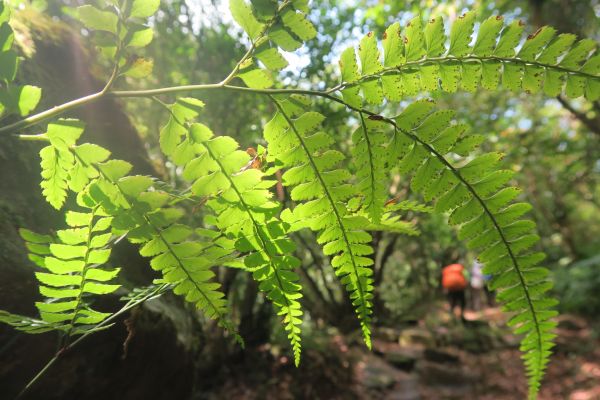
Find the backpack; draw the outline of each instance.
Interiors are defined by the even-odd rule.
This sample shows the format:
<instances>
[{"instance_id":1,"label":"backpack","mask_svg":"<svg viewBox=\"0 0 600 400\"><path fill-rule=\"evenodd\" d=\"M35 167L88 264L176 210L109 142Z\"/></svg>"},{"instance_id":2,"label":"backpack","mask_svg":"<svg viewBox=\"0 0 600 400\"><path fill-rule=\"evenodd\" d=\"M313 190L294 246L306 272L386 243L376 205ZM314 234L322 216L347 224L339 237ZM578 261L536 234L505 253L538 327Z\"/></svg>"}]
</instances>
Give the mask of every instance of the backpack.
<instances>
[{"instance_id":1,"label":"backpack","mask_svg":"<svg viewBox=\"0 0 600 400\"><path fill-rule=\"evenodd\" d=\"M442 287L449 291L459 291L464 290L467 286L467 280L464 275L464 267L460 264L452 264L443 268L442 273Z\"/></svg>"}]
</instances>

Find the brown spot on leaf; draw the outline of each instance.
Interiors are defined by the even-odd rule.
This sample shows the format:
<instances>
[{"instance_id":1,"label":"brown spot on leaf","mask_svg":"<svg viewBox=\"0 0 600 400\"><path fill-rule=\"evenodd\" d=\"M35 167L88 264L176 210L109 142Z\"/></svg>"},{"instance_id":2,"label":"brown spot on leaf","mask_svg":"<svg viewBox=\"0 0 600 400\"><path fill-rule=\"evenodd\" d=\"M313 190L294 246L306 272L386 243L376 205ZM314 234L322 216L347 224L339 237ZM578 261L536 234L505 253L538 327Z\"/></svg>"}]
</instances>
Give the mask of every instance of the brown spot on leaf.
<instances>
[{"instance_id":1,"label":"brown spot on leaf","mask_svg":"<svg viewBox=\"0 0 600 400\"><path fill-rule=\"evenodd\" d=\"M387 38L387 32L386 30L383 34L383 40L386 40Z\"/></svg>"},{"instance_id":2,"label":"brown spot on leaf","mask_svg":"<svg viewBox=\"0 0 600 400\"><path fill-rule=\"evenodd\" d=\"M430 22L431 24L435 23L435 18L431 18Z\"/></svg>"},{"instance_id":3,"label":"brown spot on leaf","mask_svg":"<svg viewBox=\"0 0 600 400\"><path fill-rule=\"evenodd\" d=\"M257 153L256 149L253 148L253 147L249 147L246 149L246 153L252 157L256 157Z\"/></svg>"},{"instance_id":4,"label":"brown spot on leaf","mask_svg":"<svg viewBox=\"0 0 600 400\"><path fill-rule=\"evenodd\" d=\"M251 166L251 168L260 170L262 167L262 161L260 158L256 157L252 160L250 168Z\"/></svg>"},{"instance_id":5,"label":"brown spot on leaf","mask_svg":"<svg viewBox=\"0 0 600 400\"><path fill-rule=\"evenodd\" d=\"M411 26L411 22L410 21L407 23L407 27L410 27Z\"/></svg>"},{"instance_id":6,"label":"brown spot on leaf","mask_svg":"<svg viewBox=\"0 0 600 400\"><path fill-rule=\"evenodd\" d=\"M397 198L393 198L388 200L387 200L385 204L383 205L386 207L390 205L396 204L398 199Z\"/></svg>"},{"instance_id":7,"label":"brown spot on leaf","mask_svg":"<svg viewBox=\"0 0 600 400\"><path fill-rule=\"evenodd\" d=\"M404 43L407 44L408 44L408 40L409 42L408 37L405 36L404 39Z\"/></svg>"},{"instance_id":8,"label":"brown spot on leaf","mask_svg":"<svg viewBox=\"0 0 600 400\"><path fill-rule=\"evenodd\" d=\"M503 16L501 15L497 15L496 18L496 20L503 20Z\"/></svg>"},{"instance_id":9,"label":"brown spot on leaf","mask_svg":"<svg viewBox=\"0 0 600 400\"><path fill-rule=\"evenodd\" d=\"M372 31L368 32L367 35L368 37L372 37L373 33Z\"/></svg>"}]
</instances>

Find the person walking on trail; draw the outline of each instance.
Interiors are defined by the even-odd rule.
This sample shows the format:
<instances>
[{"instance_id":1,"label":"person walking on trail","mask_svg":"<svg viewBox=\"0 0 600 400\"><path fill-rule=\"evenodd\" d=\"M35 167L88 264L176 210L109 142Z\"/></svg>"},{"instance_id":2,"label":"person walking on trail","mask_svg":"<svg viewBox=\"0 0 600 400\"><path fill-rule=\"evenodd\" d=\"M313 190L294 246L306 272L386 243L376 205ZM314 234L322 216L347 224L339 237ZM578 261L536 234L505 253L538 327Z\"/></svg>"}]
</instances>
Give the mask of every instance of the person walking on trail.
<instances>
[{"instance_id":1,"label":"person walking on trail","mask_svg":"<svg viewBox=\"0 0 600 400\"><path fill-rule=\"evenodd\" d=\"M483 304L485 281L484 275L482 271L482 264L475 260L472 267L471 272L471 277L470 281L471 289L471 295L473 310L478 311L483 308L484 304Z\"/></svg>"},{"instance_id":2,"label":"person walking on trail","mask_svg":"<svg viewBox=\"0 0 600 400\"><path fill-rule=\"evenodd\" d=\"M458 263L454 263L444 267L442 270L442 287L447 295L450 306L450 313L455 315L453 310L458 306L460 309L460 315L461 321L465 322L464 313L466 300L465 291L468 285L468 273L463 265Z\"/></svg>"}]
</instances>

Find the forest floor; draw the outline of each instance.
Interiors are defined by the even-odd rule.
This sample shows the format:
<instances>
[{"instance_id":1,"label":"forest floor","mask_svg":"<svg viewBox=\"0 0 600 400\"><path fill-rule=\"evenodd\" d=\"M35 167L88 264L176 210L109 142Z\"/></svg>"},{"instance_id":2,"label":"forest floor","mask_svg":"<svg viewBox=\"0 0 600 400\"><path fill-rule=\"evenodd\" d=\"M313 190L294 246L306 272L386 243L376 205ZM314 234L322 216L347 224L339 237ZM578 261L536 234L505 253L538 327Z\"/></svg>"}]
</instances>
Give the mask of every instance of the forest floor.
<instances>
[{"instance_id":1,"label":"forest floor","mask_svg":"<svg viewBox=\"0 0 600 400\"><path fill-rule=\"evenodd\" d=\"M463 324L451 318L449 313L442 311L415 326L404 330L380 329L374 343L374 351L369 353L357 349L359 361L355 365L358 398L396 400L442 399L526 399L526 381L518 347L518 338L511 334L506 325L506 315L496 308L488 308L480 312L466 312L467 322ZM557 345L539 396L539 400L591 400L600 399L600 342L588 325L585 320L564 314L559 319Z\"/></svg>"},{"instance_id":2,"label":"forest floor","mask_svg":"<svg viewBox=\"0 0 600 400\"><path fill-rule=\"evenodd\" d=\"M216 392L206 393L198 398L265 399L278 399L428 400L433 399L514 400L526 398L526 381L518 347L518 338L511 334L505 324L507 317L497 308L488 308L478 312L466 312L466 324L451 317L446 308L440 307L437 312L430 313L426 319L405 328L377 328L374 333L373 351L369 352L362 343L359 336L323 335L320 345L317 341L305 346L301 367L296 369L287 357L271 349L262 349L262 356L255 354L230 370L229 378ZM600 400L600 341L585 320L564 314L559 320L557 344L539 396L539 400Z\"/></svg>"}]
</instances>

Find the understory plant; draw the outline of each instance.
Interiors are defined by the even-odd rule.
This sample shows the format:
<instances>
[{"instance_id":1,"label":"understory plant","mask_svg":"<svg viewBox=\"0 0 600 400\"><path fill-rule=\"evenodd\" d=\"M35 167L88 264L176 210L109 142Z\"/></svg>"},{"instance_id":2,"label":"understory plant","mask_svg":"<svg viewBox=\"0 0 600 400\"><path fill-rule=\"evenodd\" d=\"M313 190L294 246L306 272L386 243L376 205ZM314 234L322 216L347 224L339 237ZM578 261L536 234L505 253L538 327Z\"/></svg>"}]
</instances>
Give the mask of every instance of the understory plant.
<instances>
[{"instance_id":1,"label":"understory plant","mask_svg":"<svg viewBox=\"0 0 600 400\"><path fill-rule=\"evenodd\" d=\"M272 304L286 331L296 365L301 361L302 294L292 233L310 229L351 300L366 346L370 348L374 290L372 232L414 233L414 229L399 217L399 211L428 208L444 215L472 251L476 252L505 311L511 314L509 325L522 337L520 346L529 381L529 398L535 398L551 354L556 301L547 295L551 285L542 253L536 251L536 224L525 216L532 206L519 200L520 189L511 185L514 171L502 167L502 154L474 152L486 139L485 133L473 133L448 110L439 109L427 96L407 103L406 99L439 91L505 90L600 99L600 59L595 42L544 27L523 38L525 28L519 20L506 24L501 15L477 22L475 11L461 15L447 29L441 17L425 21L417 16L403 27L394 22L380 38L368 32L357 46L344 49L339 59L339 85L320 89L291 87L278 80L278 72L289 65L284 53L297 50L316 35L307 0L230 0L231 16L246 34L247 51L227 76L218 82L139 90L120 86L152 73L152 60L139 56L154 37L147 20L158 10L160 0L106 0L72 10L102 55L114 65L101 91L34 113L42 93L38 87L13 83L20 58L13 47L9 7L1 2L0 45L0 112L16 121L0 127L0 134L16 140L41 141L41 192L52 207L61 211L69 197L73 206L64 211L65 226L51 234L21 229L44 301L36 302L40 314L34 318L0 311L0 320L30 334L60 330L65 348L103 328L133 306L171 290L210 317L243 345L229 313L228 303L215 276L215 268L237 268L249 273ZM160 103L169 116L160 130L161 153L180 171L182 185L169 186L153 176L130 175L131 163L111 157L110 149L78 140L86 128L82 121L62 117L63 113L107 97L126 102L142 97ZM201 121L204 103L189 94L216 90L242 96L247 93L266 97L276 111L262 122L264 143L255 151L245 151L225 132L215 132ZM92 309L93 298L115 292L120 270L128 265L112 266L111 247L122 238L139 246L139 252L161 276L150 287L134 289L121 310L111 314ZM353 128L349 149L337 144L342 140L323 128L327 116L315 111L314 100L341 104L349 113L346 123ZM422 204L389 197L390 176L400 173ZM202 224L190 225L185 217L185 201L202 205ZM275 193L284 186L291 200L285 203ZM404 102L399 115L392 114L399 102Z\"/></svg>"}]
</instances>

